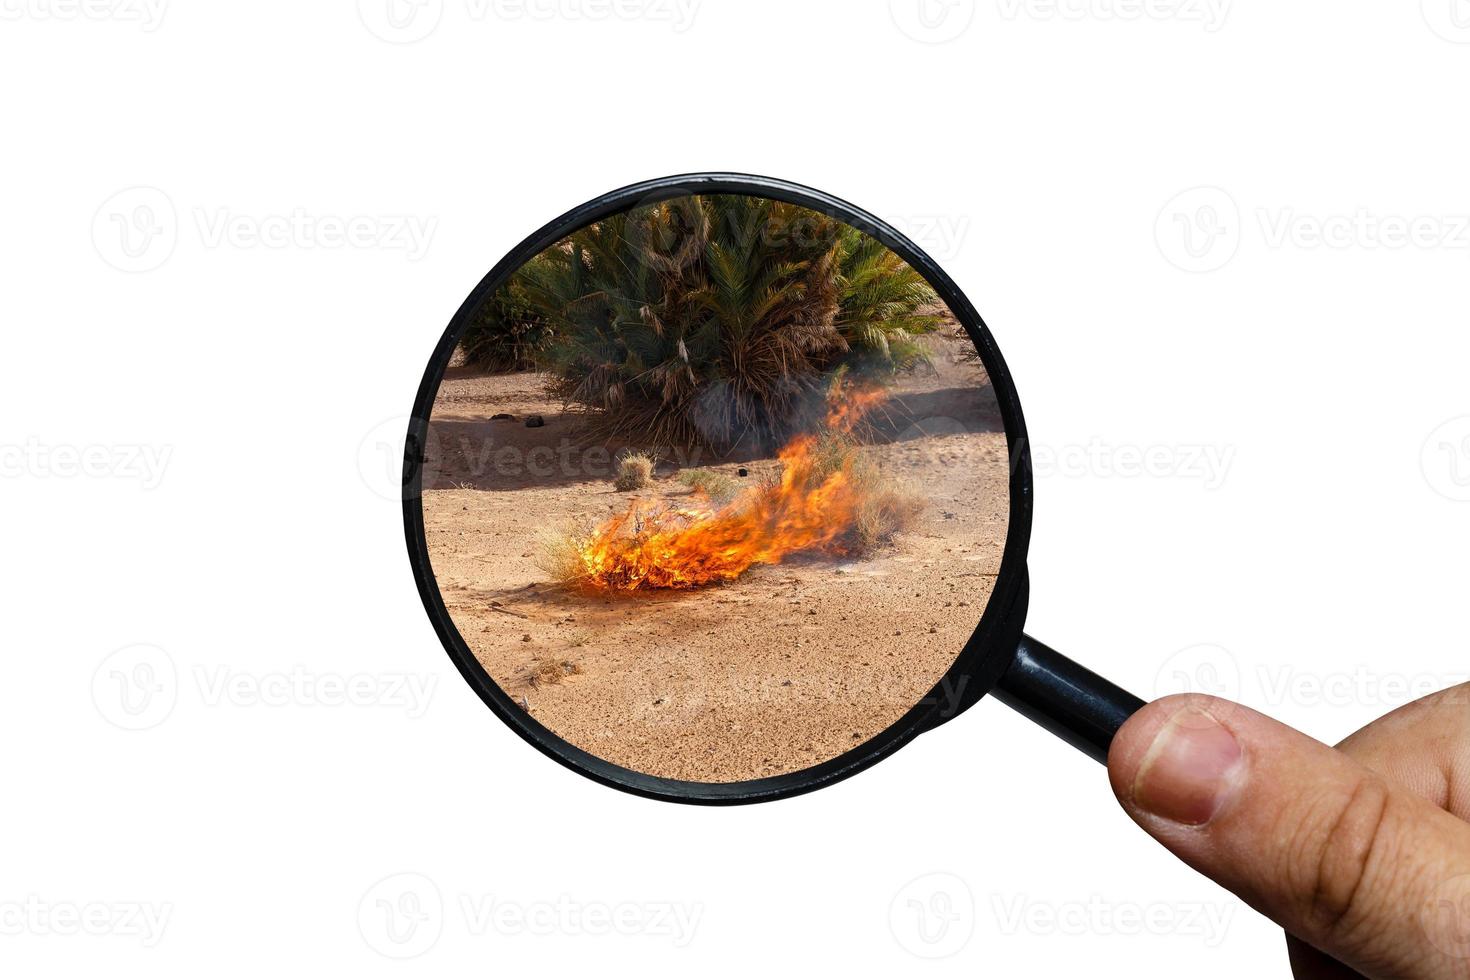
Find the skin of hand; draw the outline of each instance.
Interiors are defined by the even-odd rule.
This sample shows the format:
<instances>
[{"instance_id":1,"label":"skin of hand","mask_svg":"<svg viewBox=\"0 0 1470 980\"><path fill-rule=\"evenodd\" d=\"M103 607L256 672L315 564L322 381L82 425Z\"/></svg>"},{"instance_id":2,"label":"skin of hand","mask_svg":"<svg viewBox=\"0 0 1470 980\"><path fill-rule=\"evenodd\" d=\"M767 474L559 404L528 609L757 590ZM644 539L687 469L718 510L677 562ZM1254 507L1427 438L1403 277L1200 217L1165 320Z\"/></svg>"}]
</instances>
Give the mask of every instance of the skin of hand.
<instances>
[{"instance_id":1,"label":"skin of hand","mask_svg":"<svg viewBox=\"0 0 1470 980\"><path fill-rule=\"evenodd\" d=\"M1175 695L1144 706L1117 733L1108 755L1109 776L1114 792L1130 817L1180 859L1233 892L1286 929L1292 970L1297 978L1470 978L1470 684L1443 691L1384 716L1332 748L1239 704L1202 695Z\"/></svg>"}]
</instances>

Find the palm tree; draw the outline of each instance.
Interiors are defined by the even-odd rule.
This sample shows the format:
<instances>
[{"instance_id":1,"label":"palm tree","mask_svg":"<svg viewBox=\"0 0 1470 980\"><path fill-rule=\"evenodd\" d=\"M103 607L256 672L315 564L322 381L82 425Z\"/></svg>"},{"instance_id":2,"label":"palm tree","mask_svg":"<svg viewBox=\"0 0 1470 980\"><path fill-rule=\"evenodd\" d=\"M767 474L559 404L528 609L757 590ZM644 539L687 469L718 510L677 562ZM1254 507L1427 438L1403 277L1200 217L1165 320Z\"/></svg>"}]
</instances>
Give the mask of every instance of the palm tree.
<instances>
[{"instance_id":1,"label":"palm tree","mask_svg":"<svg viewBox=\"0 0 1470 980\"><path fill-rule=\"evenodd\" d=\"M553 392L587 412L589 426L599 437L630 436L665 444L705 444L722 450L748 438L766 449L806 426L833 374L886 375L910 369L927 358L920 336L936 328L939 318L920 312L937 300L926 281L877 240L816 211L788 203L742 195L709 195L676 199L610 216L575 232L522 267L500 292L524 305L525 314L501 320L501 330L535 336L535 360L551 376Z\"/></svg>"}]
</instances>

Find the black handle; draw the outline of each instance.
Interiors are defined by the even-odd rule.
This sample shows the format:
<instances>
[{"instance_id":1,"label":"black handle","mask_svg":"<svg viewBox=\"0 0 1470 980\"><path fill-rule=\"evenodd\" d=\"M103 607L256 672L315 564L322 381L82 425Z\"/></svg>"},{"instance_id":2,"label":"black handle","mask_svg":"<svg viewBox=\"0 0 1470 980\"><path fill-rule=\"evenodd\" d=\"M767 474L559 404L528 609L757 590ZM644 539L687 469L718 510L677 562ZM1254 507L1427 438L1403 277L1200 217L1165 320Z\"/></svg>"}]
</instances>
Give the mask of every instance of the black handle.
<instances>
[{"instance_id":1,"label":"black handle","mask_svg":"<svg viewBox=\"0 0 1470 980\"><path fill-rule=\"evenodd\" d=\"M1013 659L992 692L992 696L1105 765L1109 746L1115 733L1145 702L1029 636L1022 634Z\"/></svg>"}]
</instances>

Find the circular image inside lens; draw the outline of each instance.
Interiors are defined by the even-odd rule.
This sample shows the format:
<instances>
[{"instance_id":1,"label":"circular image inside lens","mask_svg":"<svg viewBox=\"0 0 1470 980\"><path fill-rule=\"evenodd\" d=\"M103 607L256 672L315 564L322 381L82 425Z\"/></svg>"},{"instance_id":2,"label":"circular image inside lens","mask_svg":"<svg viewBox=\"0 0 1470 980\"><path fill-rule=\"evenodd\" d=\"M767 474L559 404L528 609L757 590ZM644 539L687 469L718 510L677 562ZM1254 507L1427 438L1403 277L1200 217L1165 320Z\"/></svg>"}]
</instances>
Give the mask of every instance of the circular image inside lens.
<instances>
[{"instance_id":1,"label":"circular image inside lens","mask_svg":"<svg viewBox=\"0 0 1470 980\"><path fill-rule=\"evenodd\" d=\"M484 670L521 710L573 745L624 768L675 780L734 782L792 773L839 757L892 726L931 691L971 637L994 586L1007 536L1009 468L1006 435L993 390L973 342L927 280L875 237L823 213L791 203L740 194L708 194L641 205L580 227L521 265L467 317L432 405L420 498L432 573L454 625Z\"/></svg>"}]
</instances>

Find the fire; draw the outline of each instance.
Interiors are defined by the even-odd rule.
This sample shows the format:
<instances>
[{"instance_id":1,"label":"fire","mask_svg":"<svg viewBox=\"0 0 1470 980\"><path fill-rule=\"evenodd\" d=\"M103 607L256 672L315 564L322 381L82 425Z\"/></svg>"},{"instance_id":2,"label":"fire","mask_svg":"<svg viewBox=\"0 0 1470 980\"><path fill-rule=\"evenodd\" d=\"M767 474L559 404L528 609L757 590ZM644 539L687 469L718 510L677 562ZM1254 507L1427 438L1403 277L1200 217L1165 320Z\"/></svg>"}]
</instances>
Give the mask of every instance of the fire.
<instances>
[{"instance_id":1,"label":"fire","mask_svg":"<svg viewBox=\"0 0 1470 980\"><path fill-rule=\"evenodd\" d=\"M872 505L873 483L862 471L850 434L854 426L886 397L882 391L847 392L829 411L823 435L798 435L779 451L780 479L749 489L726 505L666 506L643 513L636 502L577 544L579 585L602 590L685 589L734 580L756 564L777 564L794 553L817 551L844 555L863 514Z\"/></svg>"}]
</instances>

